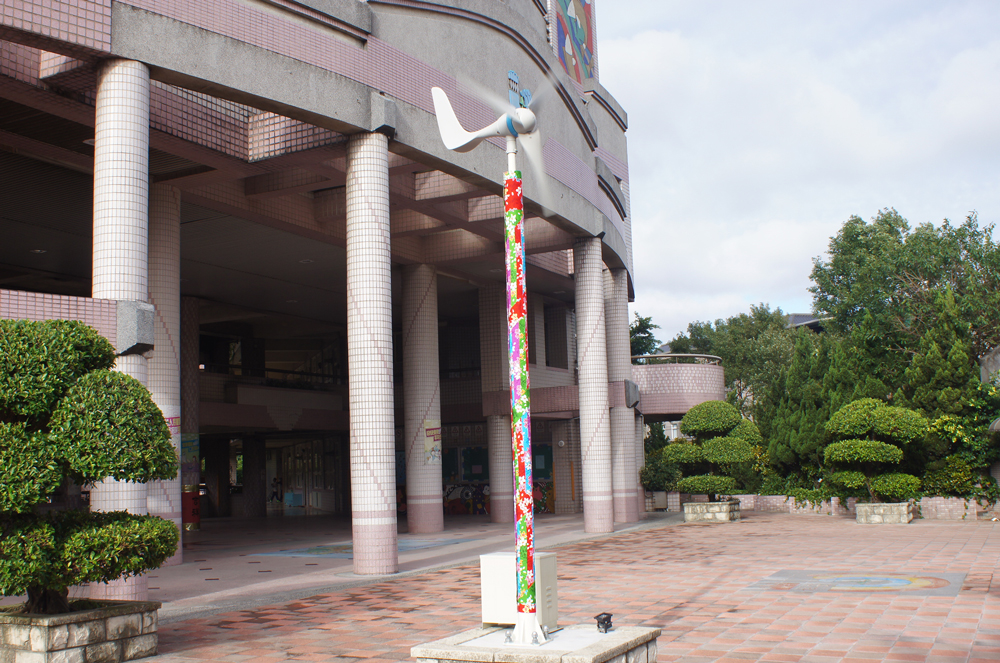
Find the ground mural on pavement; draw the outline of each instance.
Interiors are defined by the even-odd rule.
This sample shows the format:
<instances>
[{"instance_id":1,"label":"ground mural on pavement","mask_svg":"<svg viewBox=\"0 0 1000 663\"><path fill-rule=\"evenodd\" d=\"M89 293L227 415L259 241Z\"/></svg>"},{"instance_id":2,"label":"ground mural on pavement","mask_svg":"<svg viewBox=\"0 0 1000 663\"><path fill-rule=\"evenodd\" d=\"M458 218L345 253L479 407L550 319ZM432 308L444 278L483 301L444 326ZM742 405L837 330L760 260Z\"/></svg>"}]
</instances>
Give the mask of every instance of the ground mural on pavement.
<instances>
[{"instance_id":1,"label":"ground mural on pavement","mask_svg":"<svg viewBox=\"0 0 1000 663\"><path fill-rule=\"evenodd\" d=\"M832 592L873 593L897 593L904 592L911 595L936 596L957 596L963 584L966 574L960 573L911 574L902 573L898 574L877 573L873 574L857 573L839 573L793 570L781 570L747 587L748 590L777 591L787 591L799 593Z\"/></svg>"},{"instance_id":2,"label":"ground mural on pavement","mask_svg":"<svg viewBox=\"0 0 1000 663\"><path fill-rule=\"evenodd\" d=\"M298 557L310 557L353 559L353 545L350 541L306 548L284 550L266 553L256 553L251 556ZM398 551L403 552L452 545L472 541L476 539L398 539Z\"/></svg>"}]
</instances>

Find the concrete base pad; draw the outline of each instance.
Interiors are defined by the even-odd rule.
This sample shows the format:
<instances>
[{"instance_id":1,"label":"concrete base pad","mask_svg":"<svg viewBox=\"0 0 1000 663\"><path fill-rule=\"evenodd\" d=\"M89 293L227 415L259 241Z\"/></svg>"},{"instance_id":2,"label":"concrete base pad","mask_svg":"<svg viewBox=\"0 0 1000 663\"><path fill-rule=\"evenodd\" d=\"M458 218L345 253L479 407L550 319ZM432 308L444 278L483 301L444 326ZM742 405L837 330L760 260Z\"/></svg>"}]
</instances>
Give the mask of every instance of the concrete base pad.
<instances>
[{"instance_id":1,"label":"concrete base pad","mask_svg":"<svg viewBox=\"0 0 1000 663\"><path fill-rule=\"evenodd\" d=\"M450 661L464 661L482 663L656 663L656 639L662 632L657 628L626 626L618 626L606 634L598 632L595 624L566 627L553 633L549 641L537 646L504 644L504 634L508 627L488 627L470 630L436 641L413 647L410 654L421 663L446 663Z\"/></svg>"}]
</instances>

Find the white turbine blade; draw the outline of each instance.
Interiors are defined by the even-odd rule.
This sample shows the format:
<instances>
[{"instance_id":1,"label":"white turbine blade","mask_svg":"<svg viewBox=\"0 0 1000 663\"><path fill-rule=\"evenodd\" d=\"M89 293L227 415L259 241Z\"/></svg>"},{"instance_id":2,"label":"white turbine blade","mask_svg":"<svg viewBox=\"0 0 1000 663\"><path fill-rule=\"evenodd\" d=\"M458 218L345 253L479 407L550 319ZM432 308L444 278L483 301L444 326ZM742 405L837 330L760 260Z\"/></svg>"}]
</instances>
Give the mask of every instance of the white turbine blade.
<instances>
[{"instance_id":1,"label":"white turbine blade","mask_svg":"<svg viewBox=\"0 0 1000 663\"><path fill-rule=\"evenodd\" d=\"M470 151L483 140L475 135L464 130L457 117L444 90L438 87L433 87L431 91L440 134L445 147L450 150L462 152Z\"/></svg>"},{"instance_id":2,"label":"white turbine blade","mask_svg":"<svg viewBox=\"0 0 1000 663\"><path fill-rule=\"evenodd\" d=\"M542 216L546 217L551 216L554 205L554 200L547 173L544 164L542 139L539 130L530 133L519 135L518 139L525 155L532 168L532 173L537 181L540 198L539 202L542 207Z\"/></svg>"},{"instance_id":3,"label":"white turbine blade","mask_svg":"<svg viewBox=\"0 0 1000 663\"><path fill-rule=\"evenodd\" d=\"M502 115L511 112L514 107L510 104L509 100L471 78L461 77L457 79L459 83L473 93L473 96L491 108L498 114Z\"/></svg>"}]
</instances>

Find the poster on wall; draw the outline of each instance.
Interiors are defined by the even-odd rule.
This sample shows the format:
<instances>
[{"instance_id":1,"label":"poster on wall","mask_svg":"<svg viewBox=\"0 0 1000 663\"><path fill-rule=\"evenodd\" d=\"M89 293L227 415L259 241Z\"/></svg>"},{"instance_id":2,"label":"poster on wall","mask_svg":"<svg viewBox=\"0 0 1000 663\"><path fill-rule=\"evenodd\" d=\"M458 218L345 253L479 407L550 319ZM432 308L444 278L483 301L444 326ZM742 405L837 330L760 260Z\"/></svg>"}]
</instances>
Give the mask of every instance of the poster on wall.
<instances>
[{"instance_id":1,"label":"poster on wall","mask_svg":"<svg viewBox=\"0 0 1000 663\"><path fill-rule=\"evenodd\" d=\"M428 419L423 421L423 427L425 432L424 445L424 465L441 465L442 461L442 432L440 420L432 420Z\"/></svg>"},{"instance_id":2,"label":"poster on wall","mask_svg":"<svg viewBox=\"0 0 1000 663\"><path fill-rule=\"evenodd\" d=\"M553 0L554 10L554 33L556 53L567 73L579 83L594 77L593 1L588 0Z\"/></svg>"}]
</instances>

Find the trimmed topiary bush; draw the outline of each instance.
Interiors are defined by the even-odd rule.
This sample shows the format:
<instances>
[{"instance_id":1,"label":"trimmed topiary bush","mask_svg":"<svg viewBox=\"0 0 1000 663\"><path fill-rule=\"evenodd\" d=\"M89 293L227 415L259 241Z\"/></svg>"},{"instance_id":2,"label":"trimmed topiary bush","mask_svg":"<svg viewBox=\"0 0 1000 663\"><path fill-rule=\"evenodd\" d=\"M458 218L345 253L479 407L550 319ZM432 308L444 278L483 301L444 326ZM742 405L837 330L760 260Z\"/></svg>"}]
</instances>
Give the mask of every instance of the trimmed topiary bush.
<instances>
[{"instance_id":1,"label":"trimmed topiary bush","mask_svg":"<svg viewBox=\"0 0 1000 663\"><path fill-rule=\"evenodd\" d=\"M109 478L139 482L176 477L177 461L166 423L146 388L132 377L110 370L115 358L113 347L93 329L75 321L36 322L0 320L0 594L11 596L27 594L26 612L51 614L68 611L67 587L88 582L106 582L143 573L161 565L176 549L179 536L175 524L160 518L119 512L53 511L41 515L36 509L68 481L85 486Z\"/></svg>"},{"instance_id":2,"label":"trimmed topiary bush","mask_svg":"<svg viewBox=\"0 0 1000 663\"><path fill-rule=\"evenodd\" d=\"M743 419L735 407L723 401L709 401L691 408L681 421L681 431L694 438L694 442L675 442L664 447L660 456L667 462L684 466L686 475L676 483L677 490L693 494L708 494L710 501L717 501L719 495L730 495L737 489L738 481L734 475L745 475L750 471L755 455L755 448L759 448L762 443L761 435L753 422Z\"/></svg>"},{"instance_id":3,"label":"trimmed topiary bush","mask_svg":"<svg viewBox=\"0 0 1000 663\"><path fill-rule=\"evenodd\" d=\"M906 445L923 438L929 427L921 414L903 408L890 406L875 399L862 399L846 405L832 416L826 427L828 435L839 439L826 447L824 454L826 464L835 470L830 477L832 482L851 491L865 491L872 502L903 501L916 497L920 489L920 480L912 475L887 472L887 466L898 465L903 459Z\"/></svg>"},{"instance_id":4,"label":"trimmed topiary bush","mask_svg":"<svg viewBox=\"0 0 1000 663\"><path fill-rule=\"evenodd\" d=\"M738 410L732 405L723 401L707 401L693 407L683 416L680 427L681 432L699 441L722 435L726 435L739 425L743 420Z\"/></svg>"}]
</instances>

